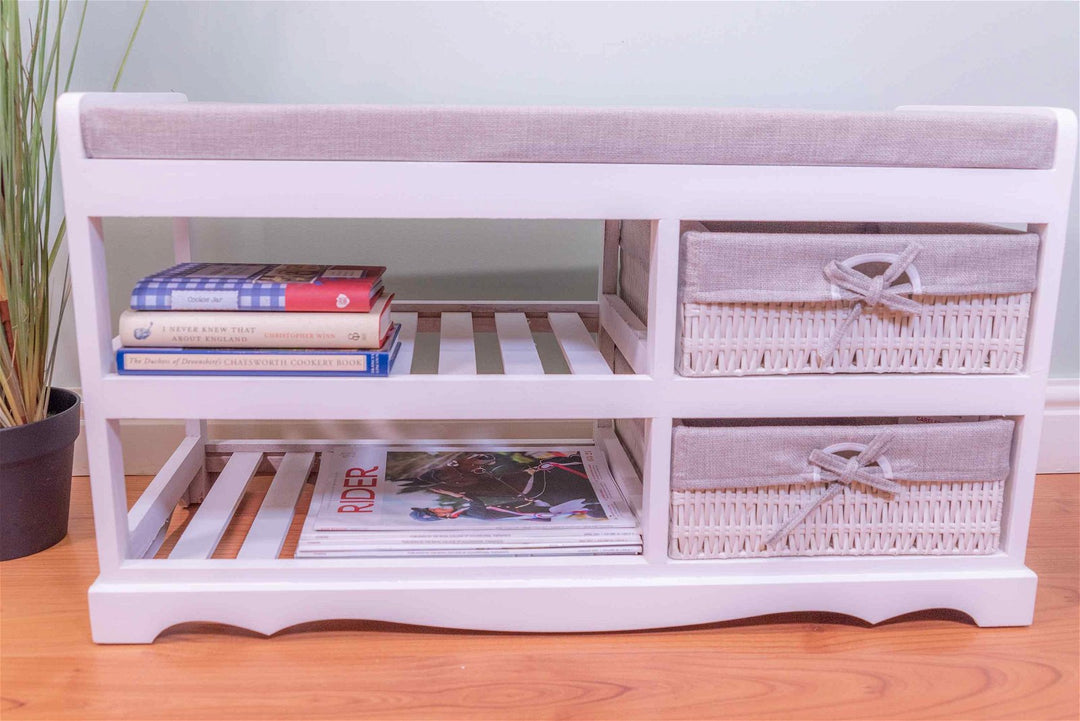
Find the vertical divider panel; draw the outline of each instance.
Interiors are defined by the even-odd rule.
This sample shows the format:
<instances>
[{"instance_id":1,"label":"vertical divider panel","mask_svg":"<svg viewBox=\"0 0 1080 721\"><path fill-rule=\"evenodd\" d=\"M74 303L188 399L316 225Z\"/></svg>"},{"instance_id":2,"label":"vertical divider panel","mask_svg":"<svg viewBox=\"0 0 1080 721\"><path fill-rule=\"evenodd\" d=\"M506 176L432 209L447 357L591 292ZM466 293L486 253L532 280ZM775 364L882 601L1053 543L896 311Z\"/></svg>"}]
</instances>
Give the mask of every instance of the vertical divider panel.
<instances>
[{"instance_id":1,"label":"vertical divider panel","mask_svg":"<svg viewBox=\"0 0 1080 721\"><path fill-rule=\"evenodd\" d=\"M662 384L673 379L675 366L676 326L678 287L680 220L668 218L653 221L650 247L649 288L646 343L650 373L654 381ZM643 467L643 511L644 553L650 563L666 563L669 530L670 488L673 419L670 412L663 412L646 422L645 455Z\"/></svg>"},{"instance_id":2,"label":"vertical divider panel","mask_svg":"<svg viewBox=\"0 0 1080 721\"><path fill-rule=\"evenodd\" d=\"M415 344L418 321L418 313L392 313L392 321L401 325L401 329L398 336L401 346L390 372L391 376L411 374L415 348Z\"/></svg>"},{"instance_id":3,"label":"vertical divider panel","mask_svg":"<svg viewBox=\"0 0 1080 721\"><path fill-rule=\"evenodd\" d=\"M673 420L669 417L660 417L647 420L645 456L643 470L643 498L642 523L644 555L650 563L666 563L668 559L671 460L672 456L672 434Z\"/></svg>"},{"instance_id":4,"label":"vertical divider panel","mask_svg":"<svg viewBox=\"0 0 1080 721\"><path fill-rule=\"evenodd\" d=\"M618 281L620 242L622 220L604 220L603 250L600 266L599 289L598 300L602 300L604 295L617 293ZM597 344L601 353L613 368L615 363L615 347L612 339L602 324L597 335Z\"/></svg>"},{"instance_id":5,"label":"vertical divider panel","mask_svg":"<svg viewBox=\"0 0 1080 721\"><path fill-rule=\"evenodd\" d=\"M496 313L494 317L504 371L508 375L545 375L525 313Z\"/></svg>"},{"instance_id":6,"label":"vertical divider panel","mask_svg":"<svg viewBox=\"0 0 1080 721\"><path fill-rule=\"evenodd\" d=\"M441 314L439 360L438 371L439 375L473 375L477 374L473 332L472 317L471 313L461 312L445 312Z\"/></svg>"},{"instance_id":7,"label":"vertical divider panel","mask_svg":"<svg viewBox=\"0 0 1080 721\"><path fill-rule=\"evenodd\" d=\"M211 556L233 516L248 482L254 475L262 459L262 452L239 452L232 455L170 554L169 559L205 559Z\"/></svg>"},{"instance_id":8,"label":"vertical divider panel","mask_svg":"<svg viewBox=\"0 0 1080 721\"><path fill-rule=\"evenodd\" d=\"M129 555L126 490L118 420L105 418L95 411L104 391L102 380L114 368L111 343L112 327L102 218L89 216L78 204L77 199L85 192L78 173L65 170L65 208L72 283L71 308L75 320L83 401L86 443L91 477L96 479L91 488L99 565L103 575L116 570ZM66 134L60 144L70 146L63 155L78 156L81 152L80 142ZM77 132L77 118L73 119L69 108L58 114L57 122L69 124L68 133ZM69 168L62 157L61 164Z\"/></svg>"},{"instance_id":9,"label":"vertical divider panel","mask_svg":"<svg viewBox=\"0 0 1080 721\"><path fill-rule=\"evenodd\" d=\"M648 332L646 340L650 365L649 372L655 379L667 379L673 377L675 365L676 327L679 261L679 237L680 219L662 219L653 222L650 249L648 310L647 326Z\"/></svg>"},{"instance_id":10,"label":"vertical divider panel","mask_svg":"<svg viewBox=\"0 0 1080 721\"><path fill-rule=\"evenodd\" d=\"M174 259L176 263L190 262L193 258L193 245L190 219L186 217L173 218L173 241ZM202 502L205 498L210 486L210 480L203 461L202 467L198 471L196 476L183 492L182 501L185 506ZM187 437L197 437L204 447L208 434L207 425L205 421L197 419L189 419L185 421Z\"/></svg>"},{"instance_id":11,"label":"vertical divider panel","mask_svg":"<svg viewBox=\"0 0 1080 721\"><path fill-rule=\"evenodd\" d=\"M237 558L275 559L280 552L295 514L295 507L302 488L314 462L314 452L285 454L256 516L238 553Z\"/></svg>"}]
</instances>

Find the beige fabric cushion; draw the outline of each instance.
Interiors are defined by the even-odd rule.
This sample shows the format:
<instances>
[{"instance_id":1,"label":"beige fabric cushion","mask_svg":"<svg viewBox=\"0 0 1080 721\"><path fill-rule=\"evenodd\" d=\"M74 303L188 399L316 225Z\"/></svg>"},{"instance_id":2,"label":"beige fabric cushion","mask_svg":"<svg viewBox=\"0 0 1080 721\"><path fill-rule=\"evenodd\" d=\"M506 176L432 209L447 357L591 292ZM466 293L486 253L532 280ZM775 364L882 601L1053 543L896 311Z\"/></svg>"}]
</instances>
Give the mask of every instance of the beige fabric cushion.
<instances>
[{"instance_id":1,"label":"beige fabric cushion","mask_svg":"<svg viewBox=\"0 0 1080 721\"><path fill-rule=\"evenodd\" d=\"M1027 113L902 111L862 113L740 109L518 108L225 104L192 102L87 108L81 118L85 147L92 158L433 161L666 164L948 167L1033 169L1051 167L1057 123L1052 115Z\"/></svg>"}]
</instances>

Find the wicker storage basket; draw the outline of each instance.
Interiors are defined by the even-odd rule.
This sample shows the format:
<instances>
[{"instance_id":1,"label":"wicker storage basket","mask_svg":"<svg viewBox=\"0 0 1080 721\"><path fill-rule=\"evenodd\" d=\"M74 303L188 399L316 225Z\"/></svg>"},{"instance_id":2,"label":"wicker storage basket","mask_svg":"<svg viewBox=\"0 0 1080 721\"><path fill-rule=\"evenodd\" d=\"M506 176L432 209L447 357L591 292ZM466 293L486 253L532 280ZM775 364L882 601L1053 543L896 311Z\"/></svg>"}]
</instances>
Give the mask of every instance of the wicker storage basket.
<instances>
[{"instance_id":1,"label":"wicker storage basket","mask_svg":"<svg viewBox=\"0 0 1080 721\"><path fill-rule=\"evenodd\" d=\"M712 559L781 556L856 555L948 555L993 553L998 549L1004 485L1009 472L1013 421L999 419L973 422L873 424L827 425L754 425L706 421L683 421L673 431L672 492L669 555L676 559Z\"/></svg>"},{"instance_id":2,"label":"wicker storage basket","mask_svg":"<svg viewBox=\"0 0 1080 721\"><path fill-rule=\"evenodd\" d=\"M1022 370L1030 297L1036 282L1038 235L994 227L881 224L696 224L681 236L679 373L692 377L752 374L893 372L902 373L1012 373Z\"/></svg>"}]
</instances>

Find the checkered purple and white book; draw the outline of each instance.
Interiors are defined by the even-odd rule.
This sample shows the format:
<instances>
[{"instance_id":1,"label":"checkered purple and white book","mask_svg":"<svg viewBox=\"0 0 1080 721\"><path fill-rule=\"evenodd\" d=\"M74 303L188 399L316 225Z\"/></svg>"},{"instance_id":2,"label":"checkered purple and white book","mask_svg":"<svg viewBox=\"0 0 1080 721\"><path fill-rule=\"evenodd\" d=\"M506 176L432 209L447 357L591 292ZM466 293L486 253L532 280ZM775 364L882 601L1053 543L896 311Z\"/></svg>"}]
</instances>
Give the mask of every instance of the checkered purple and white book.
<instances>
[{"instance_id":1,"label":"checkered purple and white book","mask_svg":"<svg viewBox=\"0 0 1080 721\"><path fill-rule=\"evenodd\" d=\"M386 268L379 266L221 263L183 263L144 278L136 283L131 296L131 308L135 310L217 310L248 311L350 312L368 312L383 289L381 278Z\"/></svg>"}]
</instances>

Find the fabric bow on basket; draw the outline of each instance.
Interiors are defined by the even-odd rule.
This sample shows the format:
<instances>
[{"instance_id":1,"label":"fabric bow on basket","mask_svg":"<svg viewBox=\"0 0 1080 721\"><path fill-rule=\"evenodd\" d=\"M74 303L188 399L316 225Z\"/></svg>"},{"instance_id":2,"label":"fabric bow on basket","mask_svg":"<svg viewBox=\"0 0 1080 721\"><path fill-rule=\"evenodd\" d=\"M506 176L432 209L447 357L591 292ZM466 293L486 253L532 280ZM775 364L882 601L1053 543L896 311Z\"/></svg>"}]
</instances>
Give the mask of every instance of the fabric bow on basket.
<instances>
[{"instance_id":1,"label":"fabric bow on basket","mask_svg":"<svg viewBox=\"0 0 1080 721\"><path fill-rule=\"evenodd\" d=\"M763 545L767 547L784 538L819 506L835 497L855 482L892 494L899 492L903 488L901 484L869 471L867 467L877 462L883 455L894 436L893 431L883 431L876 436L859 454L851 458L846 458L838 454L816 449L812 451L808 459L809 463L823 471L822 477L832 481L823 493L800 509L765 540Z\"/></svg>"},{"instance_id":2,"label":"fabric bow on basket","mask_svg":"<svg viewBox=\"0 0 1080 721\"><path fill-rule=\"evenodd\" d=\"M825 277L834 285L859 299L825 344L818 351L820 363L826 364L852 326L860 316L864 307L873 308L880 305L894 311L912 314L919 312L921 304L903 295L912 293L914 289L910 283L891 285L895 280L905 273L921 250L921 246L913 243L907 246L886 269L882 274L872 277L834 260L824 268Z\"/></svg>"}]
</instances>

